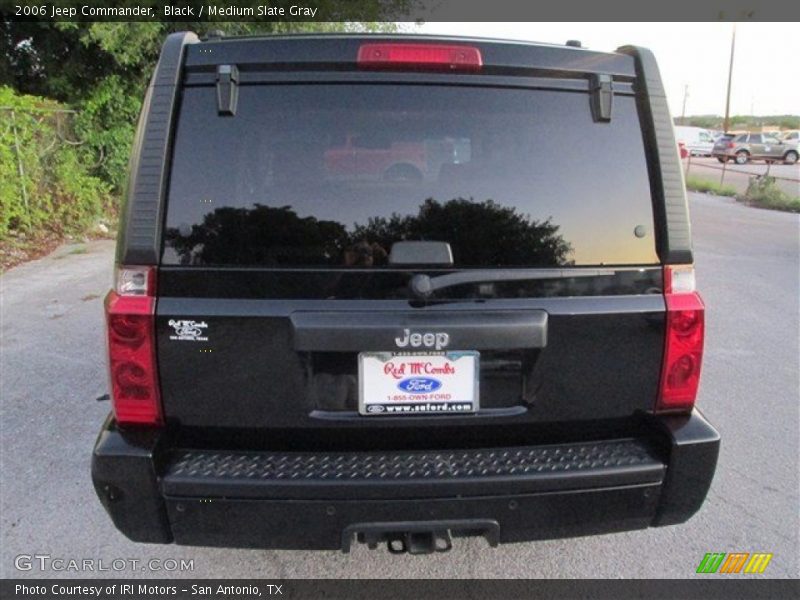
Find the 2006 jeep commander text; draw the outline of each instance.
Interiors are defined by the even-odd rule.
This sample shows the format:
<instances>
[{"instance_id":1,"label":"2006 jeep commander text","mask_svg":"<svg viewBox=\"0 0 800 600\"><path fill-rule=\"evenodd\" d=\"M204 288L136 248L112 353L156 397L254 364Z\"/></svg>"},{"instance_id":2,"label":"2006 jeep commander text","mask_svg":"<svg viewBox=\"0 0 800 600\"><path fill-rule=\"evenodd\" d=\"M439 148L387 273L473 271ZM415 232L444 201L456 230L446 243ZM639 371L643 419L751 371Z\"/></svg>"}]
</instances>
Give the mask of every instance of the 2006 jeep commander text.
<instances>
[{"instance_id":1,"label":"2006 jeep commander text","mask_svg":"<svg viewBox=\"0 0 800 600\"><path fill-rule=\"evenodd\" d=\"M576 47L453 38L347 35L198 40L191 32L168 37L142 109L118 247L116 285L106 302L113 409L94 448L92 474L97 493L117 527L133 541L225 546L348 550L354 541L417 553L449 549L451 536L484 536L490 544L611 532L684 522L702 505L715 469L720 437L694 407L702 358L705 308L695 290L687 202L660 75L650 51L630 46L605 54Z\"/></svg>"}]
</instances>

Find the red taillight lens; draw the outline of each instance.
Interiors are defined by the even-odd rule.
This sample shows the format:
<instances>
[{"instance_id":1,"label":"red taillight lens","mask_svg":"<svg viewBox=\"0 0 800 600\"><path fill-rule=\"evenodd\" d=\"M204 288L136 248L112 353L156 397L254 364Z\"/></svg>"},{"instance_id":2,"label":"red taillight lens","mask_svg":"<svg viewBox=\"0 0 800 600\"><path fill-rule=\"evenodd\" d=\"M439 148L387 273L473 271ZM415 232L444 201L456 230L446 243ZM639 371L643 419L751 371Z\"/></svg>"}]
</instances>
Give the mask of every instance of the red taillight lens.
<instances>
[{"instance_id":1,"label":"red taillight lens","mask_svg":"<svg viewBox=\"0 0 800 600\"><path fill-rule=\"evenodd\" d=\"M112 404L117 422L123 424L129 423L159 425L163 423L155 355L155 299L153 295L155 272L154 268L132 269L121 268L129 278L132 271L136 277L140 275L146 279L138 288L117 284L117 288L125 293L113 290L107 295L105 304L106 312Z\"/></svg>"},{"instance_id":2,"label":"red taillight lens","mask_svg":"<svg viewBox=\"0 0 800 600\"><path fill-rule=\"evenodd\" d=\"M659 395L656 405L656 412L689 412L695 404L699 383L702 361L704 338L704 305L699 295L694 289L694 273L692 267L665 267L666 336Z\"/></svg>"},{"instance_id":3,"label":"red taillight lens","mask_svg":"<svg viewBox=\"0 0 800 600\"><path fill-rule=\"evenodd\" d=\"M735 144L731 142L728 142L726 145L727 148L734 148Z\"/></svg>"},{"instance_id":4,"label":"red taillight lens","mask_svg":"<svg viewBox=\"0 0 800 600\"><path fill-rule=\"evenodd\" d=\"M428 44L389 43L365 44L360 46L357 59L358 66L372 68L434 68L438 69L474 71L482 68L482 57L479 49L472 46Z\"/></svg>"}]
</instances>

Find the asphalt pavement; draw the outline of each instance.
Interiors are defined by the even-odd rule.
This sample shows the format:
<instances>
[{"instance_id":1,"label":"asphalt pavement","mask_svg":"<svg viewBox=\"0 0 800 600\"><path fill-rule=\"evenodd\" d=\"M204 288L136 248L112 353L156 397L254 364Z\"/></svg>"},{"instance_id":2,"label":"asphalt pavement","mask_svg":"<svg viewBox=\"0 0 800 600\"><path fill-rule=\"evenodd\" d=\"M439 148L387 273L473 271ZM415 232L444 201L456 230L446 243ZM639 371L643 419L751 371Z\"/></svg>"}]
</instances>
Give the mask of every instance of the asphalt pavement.
<instances>
[{"instance_id":1,"label":"asphalt pavement","mask_svg":"<svg viewBox=\"0 0 800 600\"><path fill-rule=\"evenodd\" d=\"M707 552L768 552L774 555L764 577L800 577L798 526L800 522L800 371L799 366L800 216L745 207L727 199L693 194L691 199L698 282L707 305L707 344L699 406L721 433L723 441L718 470L705 506L685 525L602 536L507 545L492 550L482 539L455 540L452 552L425 556L397 556L357 545L351 553L212 549L131 543L115 529L96 498L89 478L90 451L109 404L95 400L107 391L102 332L102 298L111 283L113 241L62 247L48 257L17 267L0 277L0 475L0 577L87 577L91 576L325 578L393 577L412 578L445 577L559 578L691 577ZM90 561L96 572L39 569L39 560L27 561L32 554L67 561L56 565L69 568L69 560ZM175 565L166 559L193 560L193 570L165 571Z\"/></svg>"}]
</instances>

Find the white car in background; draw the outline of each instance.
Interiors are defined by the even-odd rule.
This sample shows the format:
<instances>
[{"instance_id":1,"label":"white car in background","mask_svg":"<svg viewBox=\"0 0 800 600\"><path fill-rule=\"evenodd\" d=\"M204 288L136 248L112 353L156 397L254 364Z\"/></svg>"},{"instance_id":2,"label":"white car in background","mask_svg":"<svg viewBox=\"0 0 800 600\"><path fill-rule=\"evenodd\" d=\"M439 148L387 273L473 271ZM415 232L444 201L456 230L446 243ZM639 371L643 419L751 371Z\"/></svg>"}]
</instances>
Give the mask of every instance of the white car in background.
<instances>
[{"instance_id":1,"label":"white car in background","mask_svg":"<svg viewBox=\"0 0 800 600\"><path fill-rule=\"evenodd\" d=\"M694 156L711 156L713 149L715 140L711 131L700 127L684 126L674 126L676 142L683 142L686 146L690 154Z\"/></svg>"}]
</instances>

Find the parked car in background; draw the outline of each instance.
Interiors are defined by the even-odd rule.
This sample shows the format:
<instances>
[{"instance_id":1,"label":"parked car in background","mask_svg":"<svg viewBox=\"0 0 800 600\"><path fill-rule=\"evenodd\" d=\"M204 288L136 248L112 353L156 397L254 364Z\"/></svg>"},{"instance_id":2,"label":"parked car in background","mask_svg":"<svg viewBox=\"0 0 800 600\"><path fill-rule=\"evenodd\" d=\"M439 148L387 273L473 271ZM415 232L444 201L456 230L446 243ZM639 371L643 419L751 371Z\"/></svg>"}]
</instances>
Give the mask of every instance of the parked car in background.
<instances>
[{"instance_id":1,"label":"parked car in background","mask_svg":"<svg viewBox=\"0 0 800 600\"><path fill-rule=\"evenodd\" d=\"M774 135L769 133L750 133L738 135L730 140L720 140L714 145L713 154L720 162L724 163L732 159L738 164L745 164L752 160L782 161L788 164L795 164L798 159L799 153L797 144L792 144L778 138Z\"/></svg>"},{"instance_id":2,"label":"parked car in background","mask_svg":"<svg viewBox=\"0 0 800 600\"><path fill-rule=\"evenodd\" d=\"M781 139L786 143L797 145L800 144L800 130L791 130L783 132L782 131L782 135Z\"/></svg>"},{"instance_id":3,"label":"parked car in background","mask_svg":"<svg viewBox=\"0 0 800 600\"><path fill-rule=\"evenodd\" d=\"M711 132L705 128L686 126L677 126L674 128L676 140L685 144L690 154L694 156L711 156L714 145L714 138Z\"/></svg>"}]
</instances>

